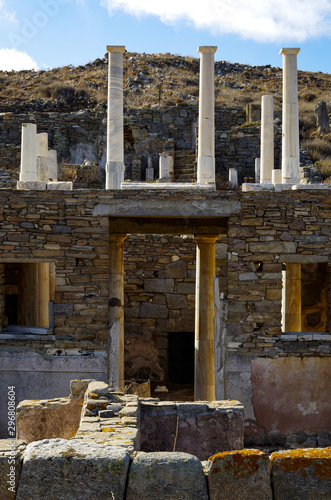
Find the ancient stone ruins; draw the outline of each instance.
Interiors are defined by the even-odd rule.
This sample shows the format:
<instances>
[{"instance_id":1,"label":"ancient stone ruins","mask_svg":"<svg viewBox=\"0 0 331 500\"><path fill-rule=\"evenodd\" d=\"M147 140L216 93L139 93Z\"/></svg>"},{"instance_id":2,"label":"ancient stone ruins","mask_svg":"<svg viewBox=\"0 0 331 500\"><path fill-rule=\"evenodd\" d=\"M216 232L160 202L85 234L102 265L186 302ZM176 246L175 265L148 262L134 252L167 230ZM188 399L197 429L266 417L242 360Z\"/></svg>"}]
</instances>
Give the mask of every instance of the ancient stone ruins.
<instances>
[{"instance_id":1,"label":"ancient stone ruins","mask_svg":"<svg viewBox=\"0 0 331 500\"><path fill-rule=\"evenodd\" d=\"M331 498L331 422L330 399L331 371L331 184L323 184L318 176L308 181L300 160L297 77L297 48L283 48L283 104L280 130L275 122L272 95L262 96L260 137L256 137L249 126L239 127L247 121L244 109L237 107L214 110L214 47L199 46L200 60L199 105L123 111L123 46L107 46L109 64L107 117L85 113L3 113L0 117L0 138L14 137L21 128L20 170L14 160L17 148L8 146L8 176L3 178L0 191L0 380L2 404L0 408L0 499L58 498L167 499L304 499ZM57 163L65 147L71 153L71 161ZM11 434L15 410L17 435Z\"/></svg>"}]
</instances>

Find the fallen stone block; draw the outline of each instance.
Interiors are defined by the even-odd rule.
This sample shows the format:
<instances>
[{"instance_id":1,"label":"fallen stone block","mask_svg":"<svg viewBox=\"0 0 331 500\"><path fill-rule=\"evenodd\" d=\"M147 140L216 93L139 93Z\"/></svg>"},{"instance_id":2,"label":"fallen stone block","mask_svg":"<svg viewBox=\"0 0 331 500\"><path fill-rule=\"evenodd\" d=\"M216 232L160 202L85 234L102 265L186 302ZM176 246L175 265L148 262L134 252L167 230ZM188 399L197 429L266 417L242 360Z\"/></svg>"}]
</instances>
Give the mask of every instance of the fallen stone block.
<instances>
[{"instance_id":1,"label":"fallen stone block","mask_svg":"<svg viewBox=\"0 0 331 500\"><path fill-rule=\"evenodd\" d=\"M12 439L2 439L0 442L0 500L15 500L18 483L20 478L22 461L22 453L26 445L23 441Z\"/></svg>"},{"instance_id":2,"label":"fallen stone block","mask_svg":"<svg viewBox=\"0 0 331 500\"><path fill-rule=\"evenodd\" d=\"M208 500L207 486L201 462L194 456L189 454L177 452L173 453L169 452L159 452L149 453L139 452L131 465L129 476L126 500L150 499L165 500L177 499L184 500Z\"/></svg>"},{"instance_id":3,"label":"fallen stone block","mask_svg":"<svg viewBox=\"0 0 331 500\"><path fill-rule=\"evenodd\" d=\"M129 452L122 448L109 445L100 445L93 443L87 443L76 440L51 439L36 442L29 444L24 453L24 460L16 500L23 500L40 499L45 498L67 500L89 500L93 498L111 498L115 500L124 500L125 487L129 465Z\"/></svg>"},{"instance_id":4,"label":"fallen stone block","mask_svg":"<svg viewBox=\"0 0 331 500\"><path fill-rule=\"evenodd\" d=\"M209 496L210 500L237 500L240 498L245 498L245 500L272 500L272 493L270 483L270 464L268 455L260 450L248 449L242 450L219 453L209 458L210 466L208 473Z\"/></svg>"},{"instance_id":5,"label":"fallen stone block","mask_svg":"<svg viewBox=\"0 0 331 500\"><path fill-rule=\"evenodd\" d=\"M317 449L312 448L289 450L276 452L271 455L271 465L273 481L274 500L296 500L300 498L306 500L331 499L331 447L327 448Z\"/></svg>"}]
</instances>

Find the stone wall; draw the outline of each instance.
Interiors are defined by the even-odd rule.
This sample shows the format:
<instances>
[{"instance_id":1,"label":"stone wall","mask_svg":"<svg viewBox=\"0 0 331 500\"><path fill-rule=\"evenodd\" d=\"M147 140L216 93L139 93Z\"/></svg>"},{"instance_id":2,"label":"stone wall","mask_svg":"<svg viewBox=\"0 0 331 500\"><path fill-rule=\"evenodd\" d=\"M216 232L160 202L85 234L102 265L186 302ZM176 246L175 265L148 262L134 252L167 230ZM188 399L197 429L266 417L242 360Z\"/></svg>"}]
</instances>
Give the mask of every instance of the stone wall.
<instances>
[{"instance_id":1,"label":"stone wall","mask_svg":"<svg viewBox=\"0 0 331 500\"><path fill-rule=\"evenodd\" d=\"M37 108L29 113L21 114L10 112L0 114L0 160L1 186L8 187L14 185L19 176L21 129L22 122L37 123L38 133L47 131L49 139L49 148L57 150L59 163L81 164L87 159L99 162L99 181L103 184L106 155L106 112L101 109L93 111L86 110L72 113L56 112L43 112ZM182 105L174 107L125 108L124 119L124 135L126 178L132 179L132 161L138 158L142 161L141 177L144 181L148 156L152 156L155 176L158 176L159 153L164 151L177 152L196 150L197 141L198 105ZM240 107L217 107L215 111L216 161L216 171L224 180L228 180L228 168L238 166L240 178L254 176L254 159L260 155L259 125L248 127L242 127L246 119L245 111ZM175 153L175 178L177 169L180 175L180 157L177 165ZM276 162L279 156L279 141L276 137Z\"/></svg>"},{"instance_id":2,"label":"stone wall","mask_svg":"<svg viewBox=\"0 0 331 500\"><path fill-rule=\"evenodd\" d=\"M302 407L301 416L308 432L317 411L323 416L314 432L328 430L330 426L327 415L321 406L329 391L328 377L319 377L330 358L331 287L330 282L330 198L326 190L245 193L238 191L218 191L202 192L194 189L186 191L157 191L157 198L152 191L122 191L80 190L58 193L0 190L0 252L2 288L0 298L2 326L5 327L4 300L7 285L4 281L4 269L8 263L51 262L55 264L56 272L54 310L54 328L47 331L11 332L5 329L0 335L2 380L9 386L14 378L24 389L19 398L26 399L32 390L36 399L40 398L36 369L52 372L47 379L57 386L54 380L83 372L86 378L97 372L106 377L106 341L108 324L109 220L121 213L122 221L129 216L141 221L140 235L129 235L125 244L126 372L128 377L150 377L156 382L167 381L168 338L170 333L193 332L194 277L195 245L190 237L164 236L157 222L166 218L169 232L178 219L185 227L184 234L194 234L195 220L223 221L224 232L217 243L216 254L223 308L222 327L226 336L221 350L227 354L224 367L224 396L242 401L245 407L247 438L262 434L262 440L268 439L269 427L258 423L259 399L256 392L263 388L259 378L252 378L254 360L304 358L311 368L303 370L319 380L318 400L313 386L306 385L310 392L299 403ZM321 318L322 323L310 324L308 332L281 332L281 297L283 264L300 262L316 288L316 273L320 265L324 275L322 295L314 293L309 314ZM145 220L154 220L156 235L144 235ZM305 277L304 296L308 297L310 286ZM276 422L276 413L269 412L270 422ZM25 376L21 376L19 367L23 362ZM304 406L307 399L317 407ZM280 428L279 432L288 433L290 429ZM30 383L26 383L30 365ZM309 317L305 308L304 317Z\"/></svg>"},{"instance_id":3,"label":"stone wall","mask_svg":"<svg viewBox=\"0 0 331 500\"><path fill-rule=\"evenodd\" d=\"M187 429L180 425L171 437L175 444L174 451L140 452L140 436L141 420L148 415L140 410L143 405L155 406L154 420L165 415L166 404L152 399L139 400L137 396L114 393L102 382L90 381L86 389L80 425L76 435L69 440L60 438L40 440L27 445L19 440L0 440L0 486L1 498L5 500L39 498L43 496L46 488L50 498L77 498L88 499L94 496L111 496L118 499L151 498L165 499L172 498L196 498L204 500L226 500L243 496L260 500L329 497L331 489L330 469L331 463L331 448L286 450L272 453L270 457L264 451L253 449L225 450L206 457L209 461L201 462L196 455L175 450ZM199 415L208 414L219 420L220 431L225 439L229 434L230 439L242 439L242 406L235 401L205 405L201 403L189 404L178 404L176 410L179 418L190 426ZM199 454L201 444L210 424L209 420L200 418L199 426L192 429L196 439L190 439L190 444ZM207 439L214 450L219 445L211 435ZM73 381L81 387L89 381ZM47 412L52 413L50 400Z\"/></svg>"}]
</instances>

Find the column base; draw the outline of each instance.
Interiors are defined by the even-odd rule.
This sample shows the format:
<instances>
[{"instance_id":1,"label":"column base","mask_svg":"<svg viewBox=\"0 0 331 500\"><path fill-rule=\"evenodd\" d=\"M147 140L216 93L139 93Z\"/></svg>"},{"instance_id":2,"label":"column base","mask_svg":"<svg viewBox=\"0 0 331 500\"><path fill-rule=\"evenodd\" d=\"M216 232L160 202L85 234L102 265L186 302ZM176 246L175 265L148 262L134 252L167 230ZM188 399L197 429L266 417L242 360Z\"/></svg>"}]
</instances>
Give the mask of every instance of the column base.
<instances>
[{"instance_id":1,"label":"column base","mask_svg":"<svg viewBox=\"0 0 331 500\"><path fill-rule=\"evenodd\" d=\"M215 184L215 158L213 157L198 157L197 172L197 183L200 184Z\"/></svg>"},{"instance_id":2,"label":"column base","mask_svg":"<svg viewBox=\"0 0 331 500\"><path fill-rule=\"evenodd\" d=\"M124 177L125 167L124 162L112 161L106 163L106 189L121 189L121 185L124 181Z\"/></svg>"},{"instance_id":3,"label":"column base","mask_svg":"<svg viewBox=\"0 0 331 500\"><path fill-rule=\"evenodd\" d=\"M16 188L19 190L45 190L46 188L46 182L42 181L17 181L17 183Z\"/></svg>"}]
</instances>

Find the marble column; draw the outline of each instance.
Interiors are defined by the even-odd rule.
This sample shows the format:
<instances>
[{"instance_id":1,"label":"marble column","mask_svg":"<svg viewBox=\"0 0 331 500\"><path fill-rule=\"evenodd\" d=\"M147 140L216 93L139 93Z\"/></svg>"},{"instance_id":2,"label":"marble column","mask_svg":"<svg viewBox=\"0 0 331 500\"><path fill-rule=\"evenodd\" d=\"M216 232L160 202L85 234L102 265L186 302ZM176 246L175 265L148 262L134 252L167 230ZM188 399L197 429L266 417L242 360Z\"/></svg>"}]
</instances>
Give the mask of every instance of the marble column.
<instances>
[{"instance_id":1,"label":"marble column","mask_svg":"<svg viewBox=\"0 0 331 500\"><path fill-rule=\"evenodd\" d=\"M238 188L238 173L236 168L230 168L229 171L229 181L231 185L232 188Z\"/></svg>"},{"instance_id":2,"label":"marble column","mask_svg":"<svg viewBox=\"0 0 331 500\"><path fill-rule=\"evenodd\" d=\"M109 298L108 302L109 308L109 320L108 356L108 377L109 383L114 389L124 391L124 241L127 234L111 234L109 238Z\"/></svg>"},{"instance_id":3,"label":"marble column","mask_svg":"<svg viewBox=\"0 0 331 500\"><path fill-rule=\"evenodd\" d=\"M269 95L262 96L261 115L261 137L260 160L260 183L265 183L270 184L272 181L272 171L274 167L274 125L273 96Z\"/></svg>"},{"instance_id":4,"label":"marble column","mask_svg":"<svg viewBox=\"0 0 331 500\"><path fill-rule=\"evenodd\" d=\"M301 332L301 263L286 263L286 270L282 272L283 274L282 303L282 330L285 332Z\"/></svg>"},{"instance_id":5,"label":"marble column","mask_svg":"<svg viewBox=\"0 0 331 500\"><path fill-rule=\"evenodd\" d=\"M25 182L34 182L38 180L37 175L37 128L36 124L27 123L23 123L22 126L21 153L21 158L20 173L19 180Z\"/></svg>"},{"instance_id":6,"label":"marble column","mask_svg":"<svg viewBox=\"0 0 331 500\"><path fill-rule=\"evenodd\" d=\"M217 46L200 46L198 51L201 55L200 62L199 95L199 119L198 142L197 184L215 184L215 129L214 106L214 54L217 50Z\"/></svg>"},{"instance_id":7,"label":"marble column","mask_svg":"<svg viewBox=\"0 0 331 500\"><path fill-rule=\"evenodd\" d=\"M195 235L195 240L197 244L196 265L196 287L195 332L195 367L194 400L202 400L211 401L215 399L214 347L214 287L215 265L215 243L218 239L218 235Z\"/></svg>"},{"instance_id":8,"label":"marble column","mask_svg":"<svg viewBox=\"0 0 331 500\"><path fill-rule=\"evenodd\" d=\"M260 183L260 158L255 158L255 183Z\"/></svg>"},{"instance_id":9,"label":"marble column","mask_svg":"<svg viewBox=\"0 0 331 500\"><path fill-rule=\"evenodd\" d=\"M48 133L38 133L37 136L37 173L38 181L48 181L48 173L47 169L48 157Z\"/></svg>"},{"instance_id":10,"label":"marble column","mask_svg":"<svg viewBox=\"0 0 331 500\"><path fill-rule=\"evenodd\" d=\"M120 189L122 181L124 183L124 173L125 169L124 160L124 142L123 107L123 55L125 51L125 46L107 46L108 58L108 89L107 112L107 152L106 175L106 189Z\"/></svg>"},{"instance_id":11,"label":"marble column","mask_svg":"<svg viewBox=\"0 0 331 500\"><path fill-rule=\"evenodd\" d=\"M282 48L279 54L283 55L283 97L282 120L282 184L300 184L300 166L299 143L299 125L298 102L297 62L297 55L300 50L299 48Z\"/></svg>"},{"instance_id":12,"label":"marble column","mask_svg":"<svg viewBox=\"0 0 331 500\"><path fill-rule=\"evenodd\" d=\"M169 182L173 182L174 168L174 160L173 156L169 153L164 152L159 154L159 179L166 180Z\"/></svg>"},{"instance_id":13,"label":"marble column","mask_svg":"<svg viewBox=\"0 0 331 500\"><path fill-rule=\"evenodd\" d=\"M58 180L58 176L57 155L57 151L55 150L49 150L48 152L47 165L48 176L48 180L54 181L54 182Z\"/></svg>"}]
</instances>

